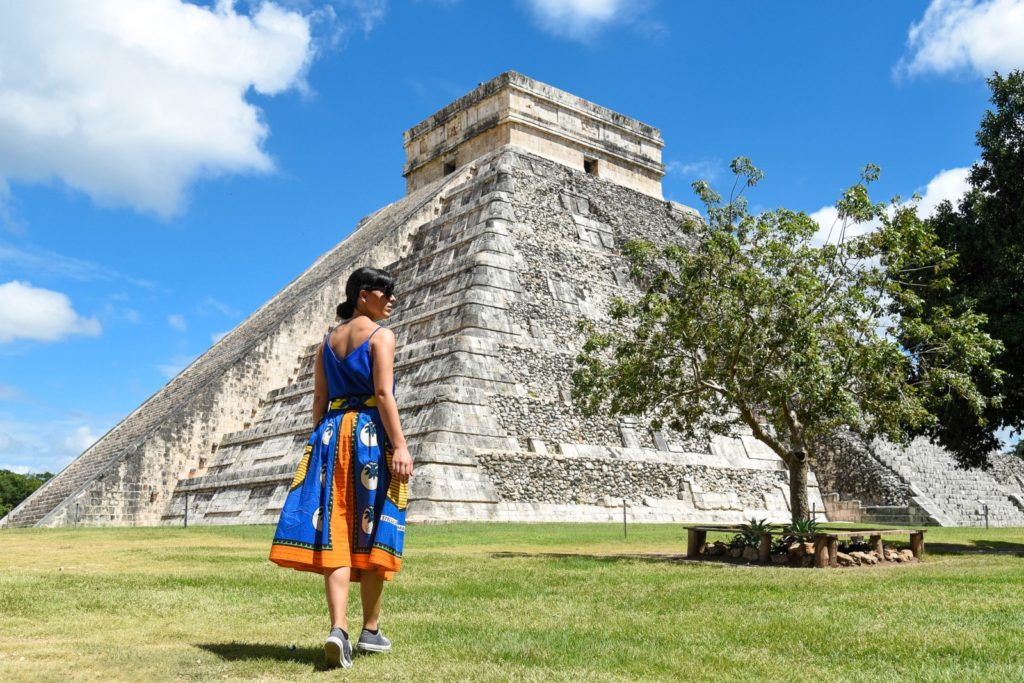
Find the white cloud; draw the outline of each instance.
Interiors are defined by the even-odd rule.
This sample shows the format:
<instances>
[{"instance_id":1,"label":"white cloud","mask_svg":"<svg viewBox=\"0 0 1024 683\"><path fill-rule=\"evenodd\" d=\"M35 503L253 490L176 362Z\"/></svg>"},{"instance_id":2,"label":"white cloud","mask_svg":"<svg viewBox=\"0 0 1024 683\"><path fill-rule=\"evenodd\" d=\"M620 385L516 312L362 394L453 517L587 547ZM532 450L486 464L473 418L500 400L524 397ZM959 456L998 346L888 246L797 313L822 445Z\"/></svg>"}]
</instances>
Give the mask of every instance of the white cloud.
<instances>
[{"instance_id":1,"label":"white cloud","mask_svg":"<svg viewBox=\"0 0 1024 683\"><path fill-rule=\"evenodd\" d=\"M722 163L718 160L705 159L689 162L683 162L675 160L669 161L666 165L665 169L667 174L678 175L682 177L707 180L712 181L719 177L723 169Z\"/></svg>"},{"instance_id":2,"label":"white cloud","mask_svg":"<svg viewBox=\"0 0 1024 683\"><path fill-rule=\"evenodd\" d=\"M0 401L7 401L12 402L21 401L25 401L27 398L26 394L19 388L11 385L0 384Z\"/></svg>"},{"instance_id":3,"label":"white cloud","mask_svg":"<svg viewBox=\"0 0 1024 683\"><path fill-rule=\"evenodd\" d=\"M897 72L912 75L928 72L944 73L964 71L987 75L996 70L1006 71L1024 66L1024 0L932 0L921 20L911 25L908 34L909 55L903 58L897 66Z\"/></svg>"},{"instance_id":4,"label":"white cloud","mask_svg":"<svg viewBox=\"0 0 1024 683\"><path fill-rule=\"evenodd\" d=\"M968 179L970 171L969 166L940 171L926 186L923 191L917 191L921 196L918 206L918 215L922 217L930 217L942 201L948 200L956 207L960 198L971 188Z\"/></svg>"},{"instance_id":5,"label":"white cloud","mask_svg":"<svg viewBox=\"0 0 1024 683\"><path fill-rule=\"evenodd\" d=\"M917 206L919 216L923 218L930 217L941 202L948 199L955 207L963 195L970 187L968 180L969 166L941 171L932 178L924 188L917 191L920 196ZM833 206L826 206L808 215L819 224L819 229L812 240L819 245L829 242L836 243L841 237L850 238L868 233L878 227L877 222L846 225L844 234L842 225L838 218L838 210Z\"/></svg>"},{"instance_id":6,"label":"white cloud","mask_svg":"<svg viewBox=\"0 0 1024 683\"><path fill-rule=\"evenodd\" d=\"M214 345L230 333L230 330L227 331L215 333L211 335L211 341Z\"/></svg>"},{"instance_id":7,"label":"white cloud","mask_svg":"<svg viewBox=\"0 0 1024 683\"><path fill-rule=\"evenodd\" d=\"M73 432L66 437L63 442L65 447L71 451L80 453L83 452L98 440L99 435L93 433L89 426L85 425L75 428Z\"/></svg>"},{"instance_id":8,"label":"white cloud","mask_svg":"<svg viewBox=\"0 0 1024 683\"><path fill-rule=\"evenodd\" d=\"M4 432L0 432L0 454L8 454L13 453L23 447L22 443L10 435ZM10 468L1 468L5 470Z\"/></svg>"},{"instance_id":9,"label":"white cloud","mask_svg":"<svg viewBox=\"0 0 1024 683\"><path fill-rule=\"evenodd\" d=\"M269 131L259 109L245 99L250 89L269 96L304 86L304 73L313 57L309 20L272 2L261 3L250 15L236 13L230 0L221 0L211 9L177 0L52 0L48 2L0 2L0 187L10 180L37 181L60 180L104 204L124 204L168 216L181 208L187 185L200 176L270 171L274 164L262 147Z\"/></svg>"},{"instance_id":10,"label":"white cloud","mask_svg":"<svg viewBox=\"0 0 1024 683\"><path fill-rule=\"evenodd\" d=\"M43 275L80 281L101 281L122 280L139 287L148 288L155 288L155 283L126 275L102 265L89 261L70 257L31 245L19 246L0 241L0 263L16 271L37 276Z\"/></svg>"},{"instance_id":11,"label":"white cloud","mask_svg":"<svg viewBox=\"0 0 1024 683\"><path fill-rule=\"evenodd\" d=\"M156 365L159 371L166 379L171 379L178 375L183 370L194 360L194 356L189 356L178 354L171 358L168 362Z\"/></svg>"},{"instance_id":12,"label":"white cloud","mask_svg":"<svg viewBox=\"0 0 1024 683\"><path fill-rule=\"evenodd\" d=\"M74 334L97 336L101 333L101 325L95 317L85 318L75 312L68 297L62 293L33 286L28 282L13 281L0 285L0 342L9 342L19 338L43 341L55 341L63 337Z\"/></svg>"},{"instance_id":13,"label":"white cloud","mask_svg":"<svg viewBox=\"0 0 1024 683\"><path fill-rule=\"evenodd\" d=\"M540 28L554 35L574 40L585 41L590 39L599 31L613 22L630 20L637 10L637 3L624 0L528 0L528 4L533 15Z\"/></svg>"},{"instance_id":14,"label":"white cloud","mask_svg":"<svg viewBox=\"0 0 1024 683\"><path fill-rule=\"evenodd\" d=\"M828 243L837 243L842 240L849 239L868 233L879 226L876 222L843 225L838 216L838 210L833 206L825 206L809 215L819 225L819 229L812 239L815 245L822 245Z\"/></svg>"},{"instance_id":15,"label":"white cloud","mask_svg":"<svg viewBox=\"0 0 1024 683\"><path fill-rule=\"evenodd\" d=\"M213 313L218 313L227 317L238 317L242 312L208 295L199 305L197 309L200 314L205 315L209 315Z\"/></svg>"},{"instance_id":16,"label":"white cloud","mask_svg":"<svg viewBox=\"0 0 1024 683\"><path fill-rule=\"evenodd\" d=\"M169 325L180 332L187 332L187 323L184 317L178 314L172 314L167 316L167 321Z\"/></svg>"},{"instance_id":17,"label":"white cloud","mask_svg":"<svg viewBox=\"0 0 1024 683\"><path fill-rule=\"evenodd\" d=\"M96 441L107 430L107 426L76 419L64 419L41 421L10 420L0 414L0 468L22 473L50 471L55 473L62 469Z\"/></svg>"},{"instance_id":18,"label":"white cloud","mask_svg":"<svg viewBox=\"0 0 1024 683\"><path fill-rule=\"evenodd\" d=\"M386 15L388 6L388 0L350 0L349 4L358 18L364 33L368 33L374 29L383 19Z\"/></svg>"}]
</instances>

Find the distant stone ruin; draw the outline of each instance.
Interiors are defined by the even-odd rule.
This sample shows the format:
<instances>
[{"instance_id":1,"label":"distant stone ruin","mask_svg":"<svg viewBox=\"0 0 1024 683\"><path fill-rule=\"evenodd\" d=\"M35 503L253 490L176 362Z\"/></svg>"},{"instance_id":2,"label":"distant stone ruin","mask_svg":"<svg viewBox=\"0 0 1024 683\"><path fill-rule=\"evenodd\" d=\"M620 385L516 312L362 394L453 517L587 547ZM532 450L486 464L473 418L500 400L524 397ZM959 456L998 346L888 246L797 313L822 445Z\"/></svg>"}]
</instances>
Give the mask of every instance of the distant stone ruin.
<instances>
[{"instance_id":1,"label":"distant stone ruin","mask_svg":"<svg viewBox=\"0 0 1024 683\"><path fill-rule=\"evenodd\" d=\"M355 230L2 520L8 526L137 525L226 524L275 523L311 425L312 371L315 349L330 326L348 274L361 265L383 266L398 276L398 307L389 324L400 342L396 370L402 419L416 464L408 516L413 523L470 520L525 521L609 521L621 519L624 501L631 520L740 522L753 516L788 520L788 471L773 453L749 435L687 444L638 420L581 416L570 398L570 375L581 341L576 328L580 317L603 320L610 295L631 287L618 247L633 237L670 241L689 208L662 199L662 137L657 129L511 71L483 84L405 133L407 196L363 218ZM810 500L819 512L825 506L812 473Z\"/></svg>"}]
</instances>

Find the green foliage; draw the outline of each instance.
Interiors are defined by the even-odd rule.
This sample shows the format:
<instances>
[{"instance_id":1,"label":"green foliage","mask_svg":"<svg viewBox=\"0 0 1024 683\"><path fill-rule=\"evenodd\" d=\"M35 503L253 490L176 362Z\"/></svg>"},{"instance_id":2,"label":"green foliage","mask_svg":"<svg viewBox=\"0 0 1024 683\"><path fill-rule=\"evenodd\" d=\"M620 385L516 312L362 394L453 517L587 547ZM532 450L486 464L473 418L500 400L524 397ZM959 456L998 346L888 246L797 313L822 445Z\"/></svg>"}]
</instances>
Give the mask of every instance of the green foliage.
<instances>
[{"instance_id":1,"label":"green foliage","mask_svg":"<svg viewBox=\"0 0 1024 683\"><path fill-rule=\"evenodd\" d=\"M731 544L734 547L752 547L757 548L760 544L761 534L772 530L772 525L765 519L758 520L755 518L751 518L750 522L740 525L741 532L735 536Z\"/></svg>"},{"instance_id":2,"label":"green foliage","mask_svg":"<svg viewBox=\"0 0 1024 683\"><path fill-rule=\"evenodd\" d=\"M822 245L813 239L819 227L807 214L783 208L752 215L743 194L763 177L747 158L739 158L731 164L736 178L727 202L703 180L692 185L704 205L707 220L687 219L675 244L632 241L622 249L642 290L640 298L612 300L609 324L583 323L587 336L573 374L574 394L587 415L606 409L614 414L648 416L656 429L666 425L692 439L705 434L733 434L743 426L782 458L795 482L806 475L807 452L816 440L844 429L901 442L936 424L933 406L954 396L975 416L998 401L975 380L984 375L994 387L1000 374L988 366L1001 347L979 328L985 318L967 310L923 306L922 288L946 286L955 257L939 245L929 225L918 218L915 206L898 200L874 204L867 186L879 176L878 166L866 166L860 181L845 192L836 204L839 217L832 240ZM809 516L806 489L791 488L792 510L797 517ZM857 223L878 226L861 236L850 236ZM910 282L909 274L929 272L927 283Z\"/></svg>"},{"instance_id":3,"label":"green foliage","mask_svg":"<svg viewBox=\"0 0 1024 683\"><path fill-rule=\"evenodd\" d=\"M1024 459L1024 440L1018 440L1013 446L1010 452L1013 455L1019 458Z\"/></svg>"},{"instance_id":4,"label":"green foliage","mask_svg":"<svg viewBox=\"0 0 1024 683\"><path fill-rule=\"evenodd\" d=\"M953 451L963 465L987 465L988 454L1000 446L995 431L1006 426L1019 430L1024 426L1024 268L1024 161L1024 71L1014 71L1004 77L997 73L988 81L994 109L985 113L976 136L982 158L970 169L970 189L956 207L945 201L930 221L943 248L959 254L956 263L945 275L950 286L925 288L922 298L925 317L934 311L973 309L984 316L981 327L1004 344L1005 352L993 360L1005 375L1002 384L1003 402L985 407L986 422L980 423L972 417L976 406L965 406L965 398L952 394L932 407L941 417L927 432ZM976 373L974 381L992 391L986 372ZM917 282L927 281L929 273L917 273Z\"/></svg>"},{"instance_id":5,"label":"green foliage","mask_svg":"<svg viewBox=\"0 0 1024 683\"><path fill-rule=\"evenodd\" d=\"M817 533L819 525L817 521L812 518L802 518L798 519L794 518L786 528L788 532L792 533L807 534L813 534Z\"/></svg>"},{"instance_id":6,"label":"green foliage","mask_svg":"<svg viewBox=\"0 0 1024 683\"><path fill-rule=\"evenodd\" d=\"M0 517L2 517L26 498L53 475L49 472L34 474L19 474L6 470L0 470Z\"/></svg>"},{"instance_id":7,"label":"green foliage","mask_svg":"<svg viewBox=\"0 0 1024 683\"><path fill-rule=\"evenodd\" d=\"M785 527L784 533L778 536L773 544L772 552L780 552L786 550L793 542L803 542L808 539L802 535L815 535L819 530L819 524L813 517L798 518L794 517L792 521Z\"/></svg>"}]
</instances>

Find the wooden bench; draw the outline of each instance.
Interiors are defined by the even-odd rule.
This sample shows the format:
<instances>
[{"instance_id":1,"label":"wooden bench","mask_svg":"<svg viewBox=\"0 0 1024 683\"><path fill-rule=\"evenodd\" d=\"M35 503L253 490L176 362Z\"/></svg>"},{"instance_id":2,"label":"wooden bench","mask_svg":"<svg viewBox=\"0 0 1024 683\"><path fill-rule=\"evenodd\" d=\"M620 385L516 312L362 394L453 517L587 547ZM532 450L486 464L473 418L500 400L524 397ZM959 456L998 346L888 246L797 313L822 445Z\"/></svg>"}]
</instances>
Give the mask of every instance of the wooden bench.
<instances>
[{"instance_id":1,"label":"wooden bench","mask_svg":"<svg viewBox=\"0 0 1024 683\"><path fill-rule=\"evenodd\" d=\"M869 536L869 544L877 556L880 563L886 563L882 536L908 534L912 553L915 559L920 559L925 550L924 539L925 529L888 529L866 528L825 528L819 530L814 534L803 534L791 533L790 535L813 541L815 545L814 566L819 567L829 566L834 567L838 565L838 539L842 537Z\"/></svg>"},{"instance_id":2,"label":"wooden bench","mask_svg":"<svg viewBox=\"0 0 1024 683\"><path fill-rule=\"evenodd\" d=\"M688 531L687 556L691 558L698 556L706 541L707 532L742 533L742 527L735 525L696 525L694 526L684 526ZM785 529L780 525L777 531L761 532L758 549L759 561L767 564L770 560L771 541L773 533L782 533Z\"/></svg>"},{"instance_id":3,"label":"wooden bench","mask_svg":"<svg viewBox=\"0 0 1024 683\"><path fill-rule=\"evenodd\" d=\"M912 555L919 560L924 552L924 529L888 529L866 528L836 528L820 527L814 534L789 532L784 525L773 525L769 531L761 532L758 550L758 558L761 563L769 563L773 535L777 534L797 537L814 543L814 567L838 566L838 541L840 537L868 536L872 550L878 555L880 564L886 562L882 540L883 535L909 534ZM696 558L705 544L707 532L742 533L742 528L737 525L687 525L687 558Z\"/></svg>"}]
</instances>

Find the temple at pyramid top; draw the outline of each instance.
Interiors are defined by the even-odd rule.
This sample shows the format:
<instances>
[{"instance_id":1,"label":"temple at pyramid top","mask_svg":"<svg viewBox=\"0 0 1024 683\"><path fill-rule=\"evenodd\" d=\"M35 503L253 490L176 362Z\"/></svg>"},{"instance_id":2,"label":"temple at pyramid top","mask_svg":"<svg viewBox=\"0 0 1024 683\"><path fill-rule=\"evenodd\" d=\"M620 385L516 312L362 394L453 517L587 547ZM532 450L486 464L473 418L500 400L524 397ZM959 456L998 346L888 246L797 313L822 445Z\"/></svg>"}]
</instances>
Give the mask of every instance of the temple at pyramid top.
<instances>
[{"instance_id":1,"label":"temple at pyramid top","mask_svg":"<svg viewBox=\"0 0 1024 683\"><path fill-rule=\"evenodd\" d=\"M658 129L513 71L508 71L485 83L408 130L404 134L406 161L404 172L408 192L412 192L503 146L512 145L533 154L660 199L664 172L662 160L663 139Z\"/></svg>"}]
</instances>

